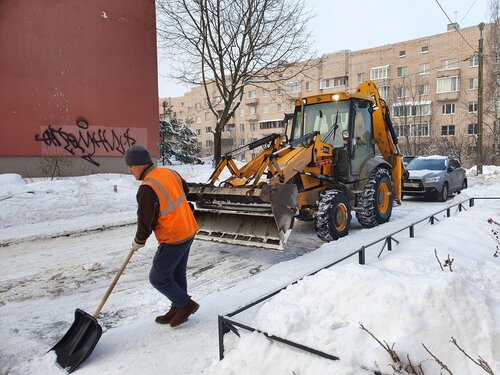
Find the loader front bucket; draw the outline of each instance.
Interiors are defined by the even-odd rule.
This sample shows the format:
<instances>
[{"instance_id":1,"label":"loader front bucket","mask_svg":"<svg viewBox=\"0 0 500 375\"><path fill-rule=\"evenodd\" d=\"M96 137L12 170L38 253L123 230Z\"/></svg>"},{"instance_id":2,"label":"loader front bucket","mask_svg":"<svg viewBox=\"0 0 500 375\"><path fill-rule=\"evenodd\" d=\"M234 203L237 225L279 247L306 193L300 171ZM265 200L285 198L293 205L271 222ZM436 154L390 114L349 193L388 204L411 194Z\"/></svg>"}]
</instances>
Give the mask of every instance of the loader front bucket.
<instances>
[{"instance_id":1,"label":"loader front bucket","mask_svg":"<svg viewBox=\"0 0 500 375\"><path fill-rule=\"evenodd\" d=\"M51 350L55 351L57 358L57 363L69 373L73 372L82 362L86 360L93 350L102 335L102 328L98 323L96 318L80 309L75 309L75 320L67 332L63 337Z\"/></svg>"},{"instance_id":2,"label":"loader front bucket","mask_svg":"<svg viewBox=\"0 0 500 375\"><path fill-rule=\"evenodd\" d=\"M293 219L298 207L298 196L297 187L292 184L280 184L273 186L266 185L261 188L218 188L211 186L190 186L188 200L196 202L195 216L201 228L197 234L198 239L249 246L253 246L279 250L283 250L293 226Z\"/></svg>"}]
</instances>

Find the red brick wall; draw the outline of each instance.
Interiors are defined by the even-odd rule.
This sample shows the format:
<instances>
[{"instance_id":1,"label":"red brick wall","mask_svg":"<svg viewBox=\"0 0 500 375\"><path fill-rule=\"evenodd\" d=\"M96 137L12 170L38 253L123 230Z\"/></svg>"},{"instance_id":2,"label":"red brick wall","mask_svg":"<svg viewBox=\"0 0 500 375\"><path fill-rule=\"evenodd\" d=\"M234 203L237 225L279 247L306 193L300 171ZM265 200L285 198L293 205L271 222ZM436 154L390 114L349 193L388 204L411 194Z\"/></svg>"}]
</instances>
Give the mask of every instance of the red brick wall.
<instances>
[{"instance_id":1,"label":"red brick wall","mask_svg":"<svg viewBox=\"0 0 500 375\"><path fill-rule=\"evenodd\" d=\"M49 154L71 156L119 156L134 142L147 146L155 156L158 139L158 104L155 11L154 0L87 0L83 1L65 0L0 0L0 156L37 156ZM86 120L77 124L78 118Z\"/></svg>"}]
</instances>

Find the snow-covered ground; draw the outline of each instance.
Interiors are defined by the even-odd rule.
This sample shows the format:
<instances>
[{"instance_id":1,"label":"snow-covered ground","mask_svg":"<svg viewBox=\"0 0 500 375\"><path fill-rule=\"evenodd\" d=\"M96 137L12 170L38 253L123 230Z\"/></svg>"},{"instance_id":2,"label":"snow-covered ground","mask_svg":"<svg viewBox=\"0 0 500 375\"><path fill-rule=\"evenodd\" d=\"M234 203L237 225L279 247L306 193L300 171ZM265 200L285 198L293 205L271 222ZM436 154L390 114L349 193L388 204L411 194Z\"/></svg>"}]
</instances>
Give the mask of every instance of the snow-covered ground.
<instances>
[{"instance_id":1,"label":"snow-covered ground","mask_svg":"<svg viewBox=\"0 0 500 375\"><path fill-rule=\"evenodd\" d=\"M225 360L218 361L217 315L227 313L379 238L450 205L474 196L500 196L500 167L485 167L481 177L468 170L469 189L443 203L410 198L394 209L391 222L375 228L363 230L355 220L350 235L336 242L323 244L316 238L310 224L298 224L290 238L292 255L288 257L270 251L195 241L190 260L189 289L202 307L188 322L174 329L154 324L154 316L168 309L168 303L148 283L147 276L155 246L152 238L133 258L98 318L105 331L92 354L77 371L81 374L355 374L393 374L391 356L375 339L392 347L401 360L423 368L424 374L440 374L434 355L454 374L486 374L451 342L452 338L473 360L485 360L496 374L500 374L500 257L494 257L497 244L490 231L496 226L486 221L490 218L500 223L500 200L477 200L474 206L458 214L453 208L451 218L440 217L435 225L417 224L412 240L405 231L397 237L400 243L377 257L382 245L368 248L366 265L358 265L355 257L290 286L274 297L235 318L263 331L306 345L340 358L336 361L327 360L272 341L259 334L240 330L241 339L232 333L225 334ZM24 181L16 175L0 175L0 343L0 374L57 374L64 373L55 363L54 352L47 352L69 328L76 307L92 313L127 253L134 233L136 181L128 175L105 174L51 181ZM188 181L206 181L211 171L207 165L174 166ZM441 268L448 257L452 266Z\"/></svg>"}]
</instances>

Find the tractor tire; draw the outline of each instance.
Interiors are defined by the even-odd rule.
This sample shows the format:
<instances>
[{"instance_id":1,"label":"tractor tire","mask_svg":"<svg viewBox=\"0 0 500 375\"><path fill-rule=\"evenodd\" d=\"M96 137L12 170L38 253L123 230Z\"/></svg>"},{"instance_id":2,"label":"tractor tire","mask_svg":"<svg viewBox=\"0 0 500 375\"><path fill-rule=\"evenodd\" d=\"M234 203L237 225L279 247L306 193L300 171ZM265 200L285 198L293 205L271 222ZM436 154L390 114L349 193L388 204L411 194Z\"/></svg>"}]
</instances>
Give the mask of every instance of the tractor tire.
<instances>
[{"instance_id":1,"label":"tractor tire","mask_svg":"<svg viewBox=\"0 0 500 375\"><path fill-rule=\"evenodd\" d=\"M356 216L359 222L362 226L370 228L389 221L392 213L393 199L393 187L389 172L385 169L376 169L371 175L362 193L357 198L356 206L361 208L361 210L356 212Z\"/></svg>"},{"instance_id":2,"label":"tractor tire","mask_svg":"<svg viewBox=\"0 0 500 375\"><path fill-rule=\"evenodd\" d=\"M351 224L351 209L347 195L341 191L333 190L328 190L321 193L320 199L318 203L318 209L314 218L314 227L319 238L326 242L336 240L347 235Z\"/></svg>"}]
</instances>

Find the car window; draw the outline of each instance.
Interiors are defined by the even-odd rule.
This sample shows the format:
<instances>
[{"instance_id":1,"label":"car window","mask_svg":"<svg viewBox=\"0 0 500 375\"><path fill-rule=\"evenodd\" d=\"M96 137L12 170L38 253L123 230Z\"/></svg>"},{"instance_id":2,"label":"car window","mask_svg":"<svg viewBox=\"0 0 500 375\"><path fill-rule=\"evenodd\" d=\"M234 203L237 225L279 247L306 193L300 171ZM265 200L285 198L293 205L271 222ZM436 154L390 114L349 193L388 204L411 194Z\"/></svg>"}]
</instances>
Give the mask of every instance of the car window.
<instances>
[{"instance_id":1,"label":"car window","mask_svg":"<svg viewBox=\"0 0 500 375\"><path fill-rule=\"evenodd\" d=\"M445 159L435 159L425 158L421 159L417 158L418 159L413 159L409 164L408 162L407 169L410 170L445 170L446 166Z\"/></svg>"},{"instance_id":2,"label":"car window","mask_svg":"<svg viewBox=\"0 0 500 375\"><path fill-rule=\"evenodd\" d=\"M455 169L460 167L461 166L459 162L457 161L459 160L454 159L450 159L449 165L454 168L455 168Z\"/></svg>"}]
</instances>

